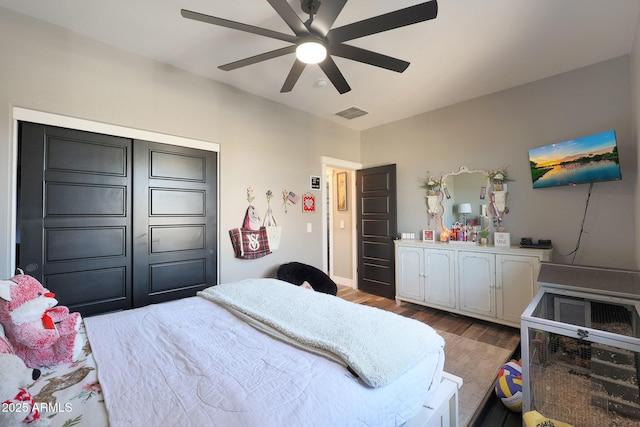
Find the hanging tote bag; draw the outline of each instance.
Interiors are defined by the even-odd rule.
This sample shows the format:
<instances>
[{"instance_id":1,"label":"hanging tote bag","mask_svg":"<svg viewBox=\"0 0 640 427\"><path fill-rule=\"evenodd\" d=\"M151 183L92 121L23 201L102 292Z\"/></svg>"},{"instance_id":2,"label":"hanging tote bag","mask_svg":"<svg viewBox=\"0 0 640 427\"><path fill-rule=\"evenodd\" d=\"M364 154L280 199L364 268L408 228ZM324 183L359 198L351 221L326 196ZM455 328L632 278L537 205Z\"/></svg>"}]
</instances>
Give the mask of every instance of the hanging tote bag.
<instances>
[{"instance_id":1,"label":"hanging tote bag","mask_svg":"<svg viewBox=\"0 0 640 427\"><path fill-rule=\"evenodd\" d=\"M229 230L231 241L235 254L236 258L247 259L255 259L263 257L271 253L267 231L264 226L259 226L259 218L255 209L253 206L249 206L245 214L244 222L242 227Z\"/></svg>"},{"instance_id":2,"label":"hanging tote bag","mask_svg":"<svg viewBox=\"0 0 640 427\"><path fill-rule=\"evenodd\" d=\"M273 215L271 208L268 209L263 222L263 226L266 228L269 244L270 249L273 251L277 250L279 247L281 239L282 227L277 225L276 221Z\"/></svg>"}]
</instances>

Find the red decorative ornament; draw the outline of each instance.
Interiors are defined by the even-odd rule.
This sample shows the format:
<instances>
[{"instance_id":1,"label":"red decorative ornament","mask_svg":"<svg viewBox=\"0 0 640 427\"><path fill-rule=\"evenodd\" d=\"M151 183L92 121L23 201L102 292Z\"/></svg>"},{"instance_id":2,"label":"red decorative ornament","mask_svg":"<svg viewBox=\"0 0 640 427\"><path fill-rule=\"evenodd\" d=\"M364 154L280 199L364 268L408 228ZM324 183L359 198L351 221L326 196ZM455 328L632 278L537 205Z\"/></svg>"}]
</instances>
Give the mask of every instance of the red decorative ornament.
<instances>
[{"instance_id":1,"label":"red decorative ornament","mask_svg":"<svg viewBox=\"0 0 640 427\"><path fill-rule=\"evenodd\" d=\"M303 202L302 206L303 208L303 212L314 212L315 210L315 198L312 194L306 193L308 194L303 195Z\"/></svg>"}]
</instances>

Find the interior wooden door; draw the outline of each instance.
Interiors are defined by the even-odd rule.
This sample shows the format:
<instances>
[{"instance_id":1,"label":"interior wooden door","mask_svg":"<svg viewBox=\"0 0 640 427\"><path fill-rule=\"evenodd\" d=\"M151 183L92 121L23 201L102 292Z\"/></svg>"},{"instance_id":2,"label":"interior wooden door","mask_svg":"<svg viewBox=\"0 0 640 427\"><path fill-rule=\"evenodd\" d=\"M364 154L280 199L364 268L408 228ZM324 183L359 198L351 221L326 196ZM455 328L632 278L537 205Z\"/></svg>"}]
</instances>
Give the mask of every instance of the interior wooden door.
<instances>
[{"instance_id":1,"label":"interior wooden door","mask_svg":"<svg viewBox=\"0 0 640 427\"><path fill-rule=\"evenodd\" d=\"M197 291L215 284L217 279L217 153L189 148L136 140L134 144L134 222L133 226L134 242L134 307L194 295Z\"/></svg>"},{"instance_id":2,"label":"interior wooden door","mask_svg":"<svg viewBox=\"0 0 640 427\"><path fill-rule=\"evenodd\" d=\"M389 298L395 298L395 270L394 241L397 235L397 225L396 164L356 170L357 221L358 225L358 288L363 291Z\"/></svg>"},{"instance_id":3,"label":"interior wooden door","mask_svg":"<svg viewBox=\"0 0 640 427\"><path fill-rule=\"evenodd\" d=\"M39 280L56 295L60 303L84 315L132 307L131 248L131 183L132 177L131 154L132 141L128 139L30 123L21 123L19 133L18 222L18 267Z\"/></svg>"}]
</instances>

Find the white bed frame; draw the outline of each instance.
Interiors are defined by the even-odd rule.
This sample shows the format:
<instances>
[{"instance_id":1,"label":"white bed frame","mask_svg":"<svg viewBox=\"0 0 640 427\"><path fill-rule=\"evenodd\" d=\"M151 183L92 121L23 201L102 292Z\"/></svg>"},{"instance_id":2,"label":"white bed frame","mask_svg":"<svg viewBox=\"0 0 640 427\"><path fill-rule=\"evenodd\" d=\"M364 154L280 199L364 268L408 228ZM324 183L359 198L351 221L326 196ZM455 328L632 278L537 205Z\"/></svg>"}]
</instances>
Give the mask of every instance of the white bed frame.
<instances>
[{"instance_id":1,"label":"white bed frame","mask_svg":"<svg viewBox=\"0 0 640 427\"><path fill-rule=\"evenodd\" d=\"M462 386L463 382L462 378L443 371L442 380L438 389L433 408L425 407L413 418L403 425L406 427L458 427L459 423L458 408L459 408L458 391Z\"/></svg>"}]
</instances>

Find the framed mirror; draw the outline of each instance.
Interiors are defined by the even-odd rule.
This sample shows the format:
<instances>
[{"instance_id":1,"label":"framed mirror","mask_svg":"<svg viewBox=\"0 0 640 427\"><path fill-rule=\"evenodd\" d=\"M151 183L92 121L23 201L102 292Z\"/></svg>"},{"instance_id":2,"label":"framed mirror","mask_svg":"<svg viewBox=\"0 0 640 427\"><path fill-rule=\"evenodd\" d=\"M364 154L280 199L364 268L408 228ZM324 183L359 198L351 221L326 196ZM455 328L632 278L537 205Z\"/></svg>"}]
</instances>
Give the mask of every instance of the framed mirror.
<instances>
[{"instance_id":1,"label":"framed mirror","mask_svg":"<svg viewBox=\"0 0 640 427\"><path fill-rule=\"evenodd\" d=\"M491 220L488 208L490 202L488 196L489 184L490 184L487 172L483 170L473 170L469 169L465 166L461 166L459 170L443 175L441 191L442 195L442 207L441 226L443 230L452 228L453 224L457 222L463 223L467 221L471 224L480 226L484 228L490 225Z\"/></svg>"}]
</instances>

